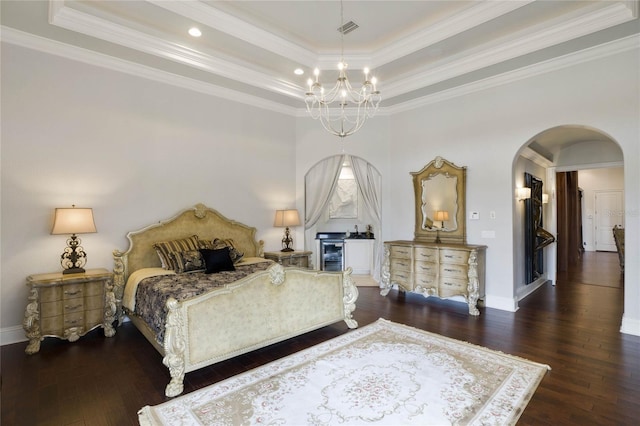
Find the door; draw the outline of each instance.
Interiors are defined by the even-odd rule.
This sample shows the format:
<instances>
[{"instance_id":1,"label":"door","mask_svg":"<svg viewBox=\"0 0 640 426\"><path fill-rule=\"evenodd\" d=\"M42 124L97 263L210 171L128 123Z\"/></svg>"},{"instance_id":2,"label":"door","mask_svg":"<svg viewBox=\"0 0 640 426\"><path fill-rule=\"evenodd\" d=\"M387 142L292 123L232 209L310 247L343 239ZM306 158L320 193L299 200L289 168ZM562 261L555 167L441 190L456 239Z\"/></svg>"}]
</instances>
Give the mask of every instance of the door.
<instances>
[{"instance_id":1,"label":"door","mask_svg":"<svg viewBox=\"0 0 640 426\"><path fill-rule=\"evenodd\" d=\"M595 249L597 251L608 251L617 252L612 230L615 225L624 227L623 218L623 204L622 191L595 191Z\"/></svg>"}]
</instances>

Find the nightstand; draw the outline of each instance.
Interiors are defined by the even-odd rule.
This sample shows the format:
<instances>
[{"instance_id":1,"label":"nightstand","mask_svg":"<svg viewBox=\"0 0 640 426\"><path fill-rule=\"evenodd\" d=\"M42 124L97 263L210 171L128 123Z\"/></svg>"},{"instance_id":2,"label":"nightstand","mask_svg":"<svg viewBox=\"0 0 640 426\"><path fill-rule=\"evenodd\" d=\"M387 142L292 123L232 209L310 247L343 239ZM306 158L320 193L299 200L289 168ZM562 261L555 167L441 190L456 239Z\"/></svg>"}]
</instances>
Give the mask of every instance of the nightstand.
<instances>
[{"instance_id":1,"label":"nightstand","mask_svg":"<svg viewBox=\"0 0 640 426\"><path fill-rule=\"evenodd\" d=\"M40 342L46 337L56 337L73 342L83 335L97 327L103 327L105 336L112 337L115 333L114 325L116 309L116 302L113 290L113 274L105 269L89 269L85 273L71 274L53 273L30 275L26 283L29 288L28 304L25 310L23 327L29 340L25 353L30 354L38 352L40 348Z\"/></svg>"},{"instance_id":2,"label":"nightstand","mask_svg":"<svg viewBox=\"0 0 640 426\"><path fill-rule=\"evenodd\" d=\"M265 252L264 255L265 258L275 261L280 264L284 266L293 266L305 268L309 268L309 257L312 252L310 251L291 251L289 252L275 251L273 252Z\"/></svg>"}]
</instances>

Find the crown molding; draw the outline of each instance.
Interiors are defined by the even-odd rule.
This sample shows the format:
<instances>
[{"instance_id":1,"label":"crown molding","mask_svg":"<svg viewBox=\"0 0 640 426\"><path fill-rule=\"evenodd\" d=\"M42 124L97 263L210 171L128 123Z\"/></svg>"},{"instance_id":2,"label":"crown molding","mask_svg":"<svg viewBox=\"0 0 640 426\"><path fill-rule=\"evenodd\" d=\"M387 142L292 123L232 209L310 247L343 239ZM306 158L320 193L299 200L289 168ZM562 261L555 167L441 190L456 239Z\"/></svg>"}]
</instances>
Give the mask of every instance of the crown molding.
<instances>
[{"instance_id":1,"label":"crown molding","mask_svg":"<svg viewBox=\"0 0 640 426\"><path fill-rule=\"evenodd\" d=\"M440 21L426 29L418 31L382 48L376 52L369 55L373 58L370 63L372 68L384 65L405 56L435 44L443 40L471 29L478 25L485 23L533 2L533 0L526 1L498 2L481 2L455 15Z\"/></svg>"},{"instance_id":2,"label":"crown molding","mask_svg":"<svg viewBox=\"0 0 640 426\"><path fill-rule=\"evenodd\" d=\"M515 82L587 62L632 50L640 50L640 34L631 36L586 49L515 70L439 92L413 100L397 104L386 108L388 114L394 114L407 111L485 90Z\"/></svg>"},{"instance_id":3,"label":"crown molding","mask_svg":"<svg viewBox=\"0 0 640 426\"><path fill-rule=\"evenodd\" d=\"M475 49L459 53L453 59L449 59L433 66L429 70L391 81L385 81L384 87L385 95L389 98L407 93L414 90L490 66L530 53L552 46L620 24L635 18L633 10L622 3L593 4L590 13L578 12L569 17L565 16L554 19L549 23L521 31L517 36L510 36L506 39L493 42Z\"/></svg>"},{"instance_id":4,"label":"crown molding","mask_svg":"<svg viewBox=\"0 0 640 426\"><path fill-rule=\"evenodd\" d=\"M549 159L537 152L532 149L527 145L520 153L519 155L531 161L535 164L541 167L546 168L552 167L554 165L553 161Z\"/></svg>"},{"instance_id":5,"label":"crown molding","mask_svg":"<svg viewBox=\"0 0 640 426\"><path fill-rule=\"evenodd\" d=\"M0 26L2 41L8 43L33 50L62 57L95 66L170 85L263 109L293 116L297 115L298 108L287 106L283 104L223 87L163 71L154 68L124 60L111 56L24 32L5 26Z\"/></svg>"},{"instance_id":6,"label":"crown molding","mask_svg":"<svg viewBox=\"0 0 640 426\"><path fill-rule=\"evenodd\" d=\"M292 107L258 97L160 70L89 50L17 30L10 27L0 26L2 41L8 43L100 67L171 85L264 109L298 117L308 116L302 102L300 108ZM532 77L635 49L640 51L640 35L633 35L625 38L590 48L478 81L439 92L413 100L386 107L381 106L377 115L393 115L485 90L519 81Z\"/></svg>"},{"instance_id":7,"label":"crown molding","mask_svg":"<svg viewBox=\"0 0 640 426\"><path fill-rule=\"evenodd\" d=\"M249 65L223 57L204 54L193 49L152 36L74 9L64 5L64 0L57 0L52 2L49 19L51 24L73 31L117 44L202 70L249 85L291 97L301 98L301 87L281 79L274 79L271 75L252 69Z\"/></svg>"},{"instance_id":8,"label":"crown molding","mask_svg":"<svg viewBox=\"0 0 640 426\"><path fill-rule=\"evenodd\" d=\"M198 22L273 53L293 60L303 65L311 67L315 66L318 55L308 49L270 32L266 31L199 1L168 2L164 0L144 0L149 3Z\"/></svg>"}]
</instances>

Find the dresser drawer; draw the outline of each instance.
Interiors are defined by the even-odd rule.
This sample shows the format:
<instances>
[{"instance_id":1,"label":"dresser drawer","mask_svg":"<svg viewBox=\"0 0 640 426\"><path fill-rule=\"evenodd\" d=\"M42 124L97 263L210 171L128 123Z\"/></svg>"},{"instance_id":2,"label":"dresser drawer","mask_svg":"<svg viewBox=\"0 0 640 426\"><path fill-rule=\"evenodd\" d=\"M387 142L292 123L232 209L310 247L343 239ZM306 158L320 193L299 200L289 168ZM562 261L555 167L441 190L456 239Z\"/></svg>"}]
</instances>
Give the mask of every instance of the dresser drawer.
<instances>
[{"instance_id":1,"label":"dresser drawer","mask_svg":"<svg viewBox=\"0 0 640 426\"><path fill-rule=\"evenodd\" d=\"M56 316L48 317L40 319L40 330L42 335L54 335L58 336L63 334L63 329L64 319L62 315L58 315Z\"/></svg>"},{"instance_id":2,"label":"dresser drawer","mask_svg":"<svg viewBox=\"0 0 640 426\"><path fill-rule=\"evenodd\" d=\"M66 329L71 327L75 327L84 326L84 310L79 312L75 312L69 314L65 313L64 318L64 328Z\"/></svg>"},{"instance_id":3,"label":"dresser drawer","mask_svg":"<svg viewBox=\"0 0 640 426\"><path fill-rule=\"evenodd\" d=\"M391 271L391 281L404 287L407 289L411 289L413 287L412 282L413 277L411 272L407 271Z\"/></svg>"},{"instance_id":4,"label":"dresser drawer","mask_svg":"<svg viewBox=\"0 0 640 426\"><path fill-rule=\"evenodd\" d=\"M40 314L41 318L46 318L58 315L60 315L62 311L63 301L59 300L57 301L53 301L41 303L40 310Z\"/></svg>"},{"instance_id":5,"label":"dresser drawer","mask_svg":"<svg viewBox=\"0 0 640 426\"><path fill-rule=\"evenodd\" d=\"M438 249L423 247L415 247L415 260L425 262L438 262Z\"/></svg>"},{"instance_id":6,"label":"dresser drawer","mask_svg":"<svg viewBox=\"0 0 640 426\"><path fill-rule=\"evenodd\" d=\"M390 257L393 258L411 259L411 255L412 249L411 247L403 246L391 246L390 253Z\"/></svg>"},{"instance_id":7,"label":"dresser drawer","mask_svg":"<svg viewBox=\"0 0 640 426\"><path fill-rule=\"evenodd\" d=\"M63 286L63 298L66 299L70 299L79 298L83 297L83 293L84 285L82 284L68 284Z\"/></svg>"},{"instance_id":8,"label":"dresser drawer","mask_svg":"<svg viewBox=\"0 0 640 426\"><path fill-rule=\"evenodd\" d=\"M85 325L86 329L90 329L99 324L103 322L103 309L94 309L85 311Z\"/></svg>"},{"instance_id":9,"label":"dresser drawer","mask_svg":"<svg viewBox=\"0 0 640 426\"><path fill-rule=\"evenodd\" d=\"M416 286L420 286L426 288L433 288L437 287L438 279L437 280L437 275L425 274L415 274L415 282Z\"/></svg>"},{"instance_id":10,"label":"dresser drawer","mask_svg":"<svg viewBox=\"0 0 640 426\"><path fill-rule=\"evenodd\" d=\"M414 271L417 274L422 274L437 275L438 271L438 266L436 263L422 262L415 262L415 266Z\"/></svg>"},{"instance_id":11,"label":"dresser drawer","mask_svg":"<svg viewBox=\"0 0 640 426\"><path fill-rule=\"evenodd\" d=\"M82 312L84 309L84 299L80 298L77 298L73 299L68 299L64 301L63 311L65 315L70 314L72 314L76 312Z\"/></svg>"},{"instance_id":12,"label":"dresser drawer","mask_svg":"<svg viewBox=\"0 0 640 426\"><path fill-rule=\"evenodd\" d=\"M440 250L440 263L451 263L466 264L468 263L469 253L468 251L454 250L446 249Z\"/></svg>"},{"instance_id":13,"label":"dresser drawer","mask_svg":"<svg viewBox=\"0 0 640 426\"><path fill-rule=\"evenodd\" d=\"M62 299L62 288L59 286L52 287L39 287L39 294L40 302L43 303L60 300Z\"/></svg>"},{"instance_id":14,"label":"dresser drawer","mask_svg":"<svg viewBox=\"0 0 640 426\"><path fill-rule=\"evenodd\" d=\"M444 264L440 266L440 274L444 277L455 277L467 280L468 276L468 265L448 264Z\"/></svg>"},{"instance_id":15,"label":"dresser drawer","mask_svg":"<svg viewBox=\"0 0 640 426\"><path fill-rule=\"evenodd\" d=\"M97 282L93 282L87 283L84 287L84 295L87 296L93 296L102 295L104 290L105 286L104 282L100 281L95 281Z\"/></svg>"},{"instance_id":16,"label":"dresser drawer","mask_svg":"<svg viewBox=\"0 0 640 426\"><path fill-rule=\"evenodd\" d=\"M392 258L390 262L391 271L403 271L410 272L411 270L411 262L409 259L397 258Z\"/></svg>"},{"instance_id":17,"label":"dresser drawer","mask_svg":"<svg viewBox=\"0 0 640 426\"><path fill-rule=\"evenodd\" d=\"M460 295L467 296L467 289L468 281L465 279L461 279L453 277L441 277L441 281L439 287L440 297L448 297L456 295Z\"/></svg>"}]
</instances>

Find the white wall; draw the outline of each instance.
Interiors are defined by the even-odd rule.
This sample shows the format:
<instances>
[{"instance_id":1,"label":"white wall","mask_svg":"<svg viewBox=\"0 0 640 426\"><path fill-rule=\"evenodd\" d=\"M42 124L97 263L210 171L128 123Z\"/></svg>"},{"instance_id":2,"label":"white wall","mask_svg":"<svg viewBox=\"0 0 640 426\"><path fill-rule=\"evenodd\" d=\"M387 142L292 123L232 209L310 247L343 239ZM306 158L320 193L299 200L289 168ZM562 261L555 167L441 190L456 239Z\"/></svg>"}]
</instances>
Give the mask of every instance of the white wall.
<instances>
[{"instance_id":1,"label":"white wall","mask_svg":"<svg viewBox=\"0 0 640 426\"><path fill-rule=\"evenodd\" d=\"M640 156L639 51L636 44L635 49L552 71L534 74L528 78L390 115L387 129L384 120L374 119L352 138L357 155L375 164L382 173L384 206L382 237L386 239L412 239L414 226L413 191L409 173L419 170L436 156L441 156L460 166L467 166L467 212L480 211L480 220L467 222L468 243L487 245L487 306L512 310L517 309L517 286L514 282L514 242L522 230L514 225L513 163L520 150L534 136L546 130L564 125L584 125L608 134L619 144L624 156L626 216L627 259L640 259L640 200L638 188L640 181ZM320 157L338 152L342 146L336 141L327 146L329 136L323 135L320 125L307 119L299 119L297 163L304 171ZM624 311L622 330L640 335L640 271L638 262L627 262ZM496 238L482 238L483 231L493 231ZM496 219L488 218L491 211L496 211ZM304 195L298 183L298 197ZM303 172L298 170L298 182Z\"/></svg>"},{"instance_id":2,"label":"white wall","mask_svg":"<svg viewBox=\"0 0 640 426\"><path fill-rule=\"evenodd\" d=\"M1 316L2 343L24 338L21 324L27 299L26 275L61 270L59 259L67 237L49 234L54 207L76 206L93 207L98 233L80 236L88 256L87 268L113 268L111 250L128 248L125 233L173 216L183 209L201 202L220 211L223 215L258 228L258 239L264 239L266 249L279 249L282 230L272 226L275 210L295 205L295 117L254 108L7 44L2 44L1 273Z\"/></svg>"},{"instance_id":3,"label":"white wall","mask_svg":"<svg viewBox=\"0 0 640 426\"><path fill-rule=\"evenodd\" d=\"M609 191L624 190L624 171L622 167L616 167L614 168L590 169L578 171L578 185L583 191L583 202L584 208L582 213L583 235L583 240L585 251L595 251L595 199L597 191Z\"/></svg>"}]
</instances>

